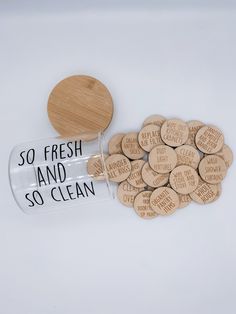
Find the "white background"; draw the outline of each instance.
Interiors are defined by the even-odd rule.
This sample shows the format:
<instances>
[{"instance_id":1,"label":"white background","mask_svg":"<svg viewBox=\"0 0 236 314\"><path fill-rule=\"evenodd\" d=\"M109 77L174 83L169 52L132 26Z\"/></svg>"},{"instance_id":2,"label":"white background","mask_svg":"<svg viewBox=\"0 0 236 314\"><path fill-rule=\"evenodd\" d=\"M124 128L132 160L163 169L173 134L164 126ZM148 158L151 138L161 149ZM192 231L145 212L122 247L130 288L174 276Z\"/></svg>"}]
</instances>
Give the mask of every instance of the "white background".
<instances>
[{"instance_id":1,"label":"white background","mask_svg":"<svg viewBox=\"0 0 236 314\"><path fill-rule=\"evenodd\" d=\"M26 1L0 2L0 131L1 135L0 184L1 201L0 214L0 314L106 314L110 313L189 314L236 314L236 245L235 164L231 167L223 184L222 197L215 203L205 206L193 204L171 216L148 221L140 219L133 210L113 201L85 208L75 208L50 214L29 216L22 213L14 202L8 182L8 158L11 148L19 143L40 138L56 136L47 116L47 98L54 85L64 77L75 74L88 74L96 77L105 83L113 95L115 110L113 121L106 134L107 138L115 133L139 129L146 116L156 113L171 117L179 117L186 120L197 119L218 125L223 131L227 142L236 154L236 94L235 90L236 74L236 10L229 0L223 8L219 1L209 2L207 6L201 0L199 7L194 0L191 5L185 5L185 1L167 1L168 5L140 2L129 1L127 6L116 1L113 7L108 1L89 2L88 6L83 2L52 2L47 8L44 0L41 8L39 2L34 6Z\"/></svg>"}]
</instances>

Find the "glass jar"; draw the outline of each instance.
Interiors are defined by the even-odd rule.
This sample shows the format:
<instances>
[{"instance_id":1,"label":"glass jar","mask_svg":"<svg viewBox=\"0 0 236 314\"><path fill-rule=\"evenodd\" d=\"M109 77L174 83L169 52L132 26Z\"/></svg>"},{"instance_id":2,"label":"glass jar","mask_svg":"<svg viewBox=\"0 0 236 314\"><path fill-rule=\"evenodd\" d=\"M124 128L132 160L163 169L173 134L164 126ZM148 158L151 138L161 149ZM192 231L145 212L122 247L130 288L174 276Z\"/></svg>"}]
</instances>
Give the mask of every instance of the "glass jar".
<instances>
[{"instance_id":1,"label":"glass jar","mask_svg":"<svg viewBox=\"0 0 236 314\"><path fill-rule=\"evenodd\" d=\"M74 205L79 207L89 203L110 199L114 197L112 186L109 181L105 166L103 147L103 136L100 132L99 134L84 134L71 138L54 138L35 141L16 146L11 152L9 160L9 176L11 188L15 199L20 208L26 213L35 213L54 209L63 208Z\"/></svg>"}]
</instances>

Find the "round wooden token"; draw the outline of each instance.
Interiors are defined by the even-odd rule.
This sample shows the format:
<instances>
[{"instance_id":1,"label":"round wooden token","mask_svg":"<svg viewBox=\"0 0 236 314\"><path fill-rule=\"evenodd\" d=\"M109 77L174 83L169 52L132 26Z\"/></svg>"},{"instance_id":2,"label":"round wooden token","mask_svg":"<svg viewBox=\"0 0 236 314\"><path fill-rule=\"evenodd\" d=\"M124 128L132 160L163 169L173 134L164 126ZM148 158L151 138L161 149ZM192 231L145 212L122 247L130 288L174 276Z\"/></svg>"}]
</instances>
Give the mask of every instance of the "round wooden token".
<instances>
[{"instance_id":1,"label":"round wooden token","mask_svg":"<svg viewBox=\"0 0 236 314\"><path fill-rule=\"evenodd\" d=\"M122 153L121 143L123 138L125 134L123 133L119 133L114 135L113 135L109 141L108 144L108 151L110 155L114 154L118 154Z\"/></svg>"},{"instance_id":2,"label":"round wooden token","mask_svg":"<svg viewBox=\"0 0 236 314\"><path fill-rule=\"evenodd\" d=\"M222 187L221 183L220 183L216 185L217 187L217 193L215 199L211 202L217 201L215 200L219 200L218 199L221 195L222 191Z\"/></svg>"},{"instance_id":3,"label":"round wooden token","mask_svg":"<svg viewBox=\"0 0 236 314\"><path fill-rule=\"evenodd\" d=\"M216 155L208 155L202 159L199 165L199 173L202 179L206 182L212 184L217 184L221 182L224 178L225 177L227 172L227 168L223 158L220 157Z\"/></svg>"},{"instance_id":4,"label":"round wooden token","mask_svg":"<svg viewBox=\"0 0 236 314\"><path fill-rule=\"evenodd\" d=\"M131 165L129 159L125 156L121 154L113 154L115 155L110 155L105 161L105 163L109 179L114 182L121 182L127 179L131 172Z\"/></svg>"},{"instance_id":5,"label":"round wooden token","mask_svg":"<svg viewBox=\"0 0 236 314\"><path fill-rule=\"evenodd\" d=\"M186 165L190 166L195 169L197 169L198 166L200 161L200 155L198 150L192 146L188 145L184 145L177 147L175 150L177 154L177 165Z\"/></svg>"},{"instance_id":6,"label":"round wooden token","mask_svg":"<svg viewBox=\"0 0 236 314\"><path fill-rule=\"evenodd\" d=\"M177 163L177 155L174 149L166 145L161 145L154 147L151 151L149 155L149 163L152 169L157 172L160 173L168 173L174 169Z\"/></svg>"},{"instance_id":7,"label":"round wooden token","mask_svg":"<svg viewBox=\"0 0 236 314\"><path fill-rule=\"evenodd\" d=\"M214 154L218 152L223 148L224 142L224 137L222 132L217 127L210 125L206 126L204 126L200 128L196 135L195 140L196 145L198 149L204 153L209 154Z\"/></svg>"},{"instance_id":8,"label":"round wooden token","mask_svg":"<svg viewBox=\"0 0 236 314\"><path fill-rule=\"evenodd\" d=\"M187 124L189 128L189 136L187 142L185 143L194 147L196 147L195 140L196 135L200 128L204 126L204 123L200 122L202 121L194 120L190 120L192 121L188 121Z\"/></svg>"},{"instance_id":9,"label":"round wooden token","mask_svg":"<svg viewBox=\"0 0 236 314\"><path fill-rule=\"evenodd\" d=\"M162 174L158 173L151 168L148 162L146 162L142 168L142 170L141 174L144 182L149 186L153 188L155 188L163 186L168 183L169 177L169 173L166 173Z\"/></svg>"},{"instance_id":10,"label":"round wooden token","mask_svg":"<svg viewBox=\"0 0 236 314\"><path fill-rule=\"evenodd\" d=\"M88 135L88 139L94 138L99 132L103 131L107 128L111 121L113 113L113 105L112 98L107 88L98 80L89 76L80 75L76 76L72 76L65 79L58 83L52 91L48 100L48 116L53 126L62 137L71 137L83 133L93 133L93 136Z\"/></svg>"},{"instance_id":11,"label":"round wooden token","mask_svg":"<svg viewBox=\"0 0 236 314\"><path fill-rule=\"evenodd\" d=\"M163 124L161 128L161 136L163 141L168 145L173 147L177 147L181 145L185 144L188 139L189 133L189 129L187 124L183 121L179 119L169 119L171 120L166 120Z\"/></svg>"},{"instance_id":12,"label":"round wooden token","mask_svg":"<svg viewBox=\"0 0 236 314\"><path fill-rule=\"evenodd\" d=\"M101 155L94 155L89 158L87 164L87 171L89 175L93 177L93 178L97 180L101 180L105 179L105 173L104 175L105 170L104 167L104 163L102 159ZM104 160L109 156L105 154L104 154Z\"/></svg>"},{"instance_id":13,"label":"round wooden token","mask_svg":"<svg viewBox=\"0 0 236 314\"><path fill-rule=\"evenodd\" d=\"M189 194L194 191L197 187L198 186L199 178L198 174L195 169L189 166L184 165L176 167L172 172L171 172L169 180L171 187L177 192L181 194Z\"/></svg>"},{"instance_id":14,"label":"round wooden token","mask_svg":"<svg viewBox=\"0 0 236 314\"><path fill-rule=\"evenodd\" d=\"M138 133L134 132L129 132L131 133L128 133L123 137L121 146L122 148L123 153L129 158L133 160L144 158L145 152L141 147L139 144L138 139Z\"/></svg>"},{"instance_id":15,"label":"round wooden token","mask_svg":"<svg viewBox=\"0 0 236 314\"><path fill-rule=\"evenodd\" d=\"M157 213L153 210L151 209L150 204L150 197L152 193L152 191L142 191L135 197L134 204L134 209L137 214L142 218L147 219L151 219L157 217Z\"/></svg>"},{"instance_id":16,"label":"round wooden token","mask_svg":"<svg viewBox=\"0 0 236 314\"><path fill-rule=\"evenodd\" d=\"M192 200L189 194L183 195L185 194L178 194L179 198L179 207L177 208L181 209L187 207L192 201Z\"/></svg>"},{"instance_id":17,"label":"round wooden token","mask_svg":"<svg viewBox=\"0 0 236 314\"><path fill-rule=\"evenodd\" d=\"M160 187L158 188L152 192L150 199L150 205L153 210L158 214L163 215L169 215L173 213L179 206L179 197L177 193L171 188L167 187Z\"/></svg>"},{"instance_id":18,"label":"round wooden token","mask_svg":"<svg viewBox=\"0 0 236 314\"><path fill-rule=\"evenodd\" d=\"M190 204L192 200L189 194L182 194L175 192L178 194L179 198L179 205L178 209L181 209L186 207ZM170 183L169 185L168 183L167 187L171 187Z\"/></svg>"},{"instance_id":19,"label":"round wooden token","mask_svg":"<svg viewBox=\"0 0 236 314\"><path fill-rule=\"evenodd\" d=\"M215 154L217 155L221 157L222 157L225 162L227 168L228 168L232 165L233 161L233 153L231 149L228 145L224 144L223 148L217 153Z\"/></svg>"},{"instance_id":20,"label":"round wooden token","mask_svg":"<svg viewBox=\"0 0 236 314\"><path fill-rule=\"evenodd\" d=\"M160 127L156 125L152 124L150 124L145 126L141 129L141 130L138 135L138 139L139 143L143 150L147 151L145 152L149 152L153 149L152 148L158 145L164 144L161 138L160 131Z\"/></svg>"},{"instance_id":21,"label":"round wooden token","mask_svg":"<svg viewBox=\"0 0 236 314\"><path fill-rule=\"evenodd\" d=\"M190 193L190 196L192 200L200 204L207 204L212 202L216 200L219 196L221 192L221 186L222 185L218 184L213 185L203 181L202 179L199 179L199 183L197 188L196 188L194 192Z\"/></svg>"},{"instance_id":22,"label":"round wooden token","mask_svg":"<svg viewBox=\"0 0 236 314\"><path fill-rule=\"evenodd\" d=\"M147 185L144 181L141 174L142 169L145 162L144 160L133 160L135 161L131 161L131 172L128 178L127 179L128 182L135 187L140 188L144 187Z\"/></svg>"},{"instance_id":23,"label":"round wooden token","mask_svg":"<svg viewBox=\"0 0 236 314\"><path fill-rule=\"evenodd\" d=\"M148 117L144 120L143 125L144 126L151 124L152 124L156 125L160 127L166 120L166 118L160 115L154 114L156 115L152 115Z\"/></svg>"},{"instance_id":24,"label":"round wooden token","mask_svg":"<svg viewBox=\"0 0 236 314\"><path fill-rule=\"evenodd\" d=\"M125 180L119 184L117 191L117 197L120 202L124 205L128 207L133 207L135 196L140 192L144 190L144 188L137 188L131 185Z\"/></svg>"}]
</instances>

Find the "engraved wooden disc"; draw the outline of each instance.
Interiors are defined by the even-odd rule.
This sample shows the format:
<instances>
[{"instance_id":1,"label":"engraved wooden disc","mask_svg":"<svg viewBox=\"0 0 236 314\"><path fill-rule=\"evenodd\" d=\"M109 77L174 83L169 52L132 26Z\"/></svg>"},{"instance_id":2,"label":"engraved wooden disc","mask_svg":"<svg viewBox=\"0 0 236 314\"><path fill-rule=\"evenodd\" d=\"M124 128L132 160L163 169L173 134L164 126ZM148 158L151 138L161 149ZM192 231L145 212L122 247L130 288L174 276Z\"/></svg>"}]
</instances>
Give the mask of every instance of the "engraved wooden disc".
<instances>
[{"instance_id":1,"label":"engraved wooden disc","mask_svg":"<svg viewBox=\"0 0 236 314\"><path fill-rule=\"evenodd\" d=\"M127 179L131 172L131 165L129 159L125 156L121 154L115 154L106 158L105 163L109 179L114 182L121 182Z\"/></svg>"},{"instance_id":2,"label":"engraved wooden disc","mask_svg":"<svg viewBox=\"0 0 236 314\"><path fill-rule=\"evenodd\" d=\"M204 125L205 124L200 121L196 120L192 120L188 122L187 123L187 124L189 128L189 136L187 142L185 143L194 147L196 147L195 140L196 135L200 128L204 126Z\"/></svg>"},{"instance_id":3,"label":"engraved wooden disc","mask_svg":"<svg viewBox=\"0 0 236 314\"><path fill-rule=\"evenodd\" d=\"M196 188L194 192L190 193L190 196L192 200L200 204L207 204L212 202L216 200L220 196L221 190L221 186L222 185L218 184L213 185L206 182L204 182L200 177L198 187Z\"/></svg>"},{"instance_id":4,"label":"engraved wooden disc","mask_svg":"<svg viewBox=\"0 0 236 314\"><path fill-rule=\"evenodd\" d=\"M161 127L161 126L166 120L166 118L160 115L154 114L156 115L152 115L146 118L143 123L143 127L150 124L153 124L158 126Z\"/></svg>"},{"instance_id":5,"label":"engraved wooden disc","mask_svg":"<svg viewBox=\"0 0 236 314\"><path fill-rule=\"evenodd\" d=\"M150 205L153 210L158 214L163 215L169 215L175 212L175 211L179 206L179 197L177 193L171 188L167 187L160 187L158 188L152 192L150 199Z\"/></svg>"},{"instance_id":6,"label":"engraved wooden disc","mask_svg":"<svg viewBox=\"0 0 236 314\"><path fill-rule=\"evenodd\" d=\"M194 191L197 187L198 186L199 178L198 174L195 169L189 166L184 165L176 167L172 172L171 172L169 180L171 186L177 193L184 194L189 194Z\"/></svg>"},{"instance_id":7,"label":"engraved wooden disc","mask_svg":"<svg viewBox=\"0 0 236 314\"><path fill-rule=\"evenodd\" d=\"M222 132L217 127L210 125L206 126L204 126L200 128L196 135L195 140L196 145L201 152L208 154L214 154L218 152L223 148L224 142L224 137Z\"/></svg>"},{"instance_id":8,"label":"engraved wooden disc","mask_svg":"<svg viewBox=\"0 0 236 314\"><path fill-rule=\"evenodd\" d=\"M89 158L87 164L87 170L88 174L92 176L93 178L97 180L101 180L105 179L105 176L104 171L105 171L104 167L104 163L103 163L101 155L94 155ZM104 160L109 156L105 154L104 154Z\"/></svg>"},{"instance_id":9,"label":"engraved wooden disc","mask_svg":"<svg viewBox=\"0 0 236 314\"><path fill-rule=\"evenodd\" d=\"M163 186L168 183L169 177L169 173L166 173L162 174L158 173L151 168L148 162L146 162L143 167L142 170L141 174L144 181L150 187L155 188Z\"/></svg>"},{"instance_id":10,"label":"engraved wooden disc","mask_svg":"<svg viewBox=\"0 0 236 314\"><path fill-rule=\"evenodd\" d=\"M186 165L190 166L195 169L197 169L198 166L200 161L200 155L198 150L192 146L188 145L184 145L177 147L175 150L177 154L177 165Z\"/></svg>"},{"instance_id":11,"label":"engraved wooden disc","mask_svg":"<svg viewBox=\"0 0 236 314\"><path fill-rule=\"evenodd\" d=\"M206 182L212 184L217 184L221 182L224 178L225 177L227 172L227 168L223 158L220 157L216 155L208 155L202 159L199 165L199 173L202 179Z\"/></svg>"},{"instance_id":12,"label":"engraved wooden disc","mask_svg":"<svg viewBox=\"0 0 236 314\"><path fill-rule=\"evenodd\" d=\"M135 198L134 203L134 209L137 214L142 218L147 219L151 219L157 217L157 213L150 207L150 197L152 193L152 191L146 191L148 190L140 192Z\"/></svg>"},{"instance_id":13,"label":"engraved wooden disc","mask_svg":"<svg viewBox=\"0 0 236 314\"><path fill-rule=\"evenodd\" d=\"M163 141L168 145L173 147L177 147L181 145L185 144L188 139L189 133L189 129L187 124L183 121L179 119L169 119L171 120L166 120L163 124L161 128L161 136Z\"/></svg>"},{"instance_id":14,"label":"engraved wooden disc","mask_svg":"<svg viewBox=\"0 0 236 314\"><path fill-rule=\"evenodd\" d=\"M223 148L217 153L215 154L223 158L225 162L227 168L228 168L232 165L233 161L233 153L231 149L228 145L224 144Z\"/></svg>"},{"instance_id":15,"label":"engraved wooden disc","mask_svg":"<svg viewBox=\"0 0 236 314\"><path fill-rule=\"evenodd\" d=\"M146 186L147 185L144 181L141 174L142 169L145 162L144 160L133 160L135 161L131 161L131 172L127 180L131 185L137 188L141 188Z\"/></svg>"},{"instance_id":16,"label":"engraved wooden disc","mask_svg":"<svg viewBox=\"0 0 236 314\"><path fill-rule=\"evenodd\" d=\"M189 194L183 195L185 194L179 194L178 192L179 200L179 207L177 208L181 209L187 207L192 201L192 200Z\"/></svg>"},{"instance_id":17,"label":"engraved wooden disc","mask_svg":"<svg viewBox=\"0 0 236 314\"><path fill-rule=\"evenodd\" d=\"M135 196L140 192L144 190L144 188L137 188L131 185L125 180L119 184L117 191L117 197L120 202L124 205L128 207L133 207Z\"/></svg>"},{"instance_id":18,"label":"engraved wooden disc","mask_svg":"<svg viewBox=\"0 0 236 314\"><path fill-rule=\"evenodd\" d=\"M123 138L125 134L126 133L119 133L114 135L113 135L109 141L108 146L108 151L110 155L115 154L123 153L122 152L121 143Z\"/></svg>"},{"instance_id":19,"label":"engraved wooden disc","mask_svg":"<svg viewBox=\"0 0 236 314\"><path fill-rule=\"evenodd\" d=\"M152 169L157 172L160 173L168 173L174 169L177 163L177 155L174 149L166 145L161 145L154 147L151 151L149 155L149 163Z\"/></svg>"},{"instance_id":20,"label":"engraved wooden disc","mask_svg":"<svg viewBox=\"0 0 236 314\"><path fill-rule=\"evenodd\" d=\"M192 201L191 196L190 198L190 194L181 194L176 192L179 198L179 205L178 209L181 209L187 207ZM167 187L171 187L170 183L169 185L168 183Z\"/></svg>"},{"instance_id":21,"label":"engraved wooden disc","mask_svg":"<svg viewBox=\"0 0 236 314\"><path fill-rule=\"evenodd\" d=\"M112 98L107 88L98 80L89 76L80 75L76 76L72 76L65 79L60 82L55 86L50 95L48 101L48 116L53 126L62 137L72 137L79 134L89 132L96 134L99 132L103 131L107 128L111 121L113 113L113 105ZM94 138L97 135L93 135Z\"/></svg>"},{"instance_id":22,"label":"engraved wooden disc","mask_svg":"<svg viewBox=\"0 0 236 314\"><path fill-rule=\"evenodd\" d=\"M145 154L145 152L141 147L138 142L138 133L134 132L129 132L131 133L128 133L123 137L121 146L124 154L125 155L129 158L134 160L143 158Z\"/></svg>"},{"instance_id":23,"label":"engraved wooden disc","mask_svg":"<svg viewBox=\"0 0 236 314\"><path fill-rule=\"evenodd\" d=\"M150 124L145 126L141 129L141 130L138 135L138 139L139 143L143 150L147 151L145 152L149 152L153 149L152 148L158 145L164 144L161 138L160 131L160 127L156 125L152 124Z\"/></svg>"}]
</instances>

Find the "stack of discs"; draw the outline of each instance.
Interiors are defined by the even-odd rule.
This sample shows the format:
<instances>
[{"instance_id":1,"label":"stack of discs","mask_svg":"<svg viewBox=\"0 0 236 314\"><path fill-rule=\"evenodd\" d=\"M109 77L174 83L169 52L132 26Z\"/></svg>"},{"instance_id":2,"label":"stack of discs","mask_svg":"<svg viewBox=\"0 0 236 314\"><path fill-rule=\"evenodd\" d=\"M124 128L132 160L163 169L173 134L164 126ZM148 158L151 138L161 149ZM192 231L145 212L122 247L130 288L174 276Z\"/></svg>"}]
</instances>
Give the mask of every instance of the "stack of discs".
<instances>
[{"instance_id":1,"label":"stack of discs","mask_svg":"<svg viewBox=\"0 0 236 314\"><path fill-rule=\"evenodd\" d=\"M133 207L135 211L140 217L148 219L156 217L159 215L169 215L175 212L179 208L185 207L192 201L202 204L207 204L217 200L221 192L221 183L225 176L233 160L233 155L231 150L228 145L224 144L224 137L221 131L216 127L212 125L208 125L196 120L185 122L179 119L166 119L159 115L152 115L145 120L141 129L139 132L122 133L114 135L110 140L108 146L109 156L104 160L109 179L114 182L119 183L117 194L119 200L124 206Z\"/></svg>"}]
</instances>

